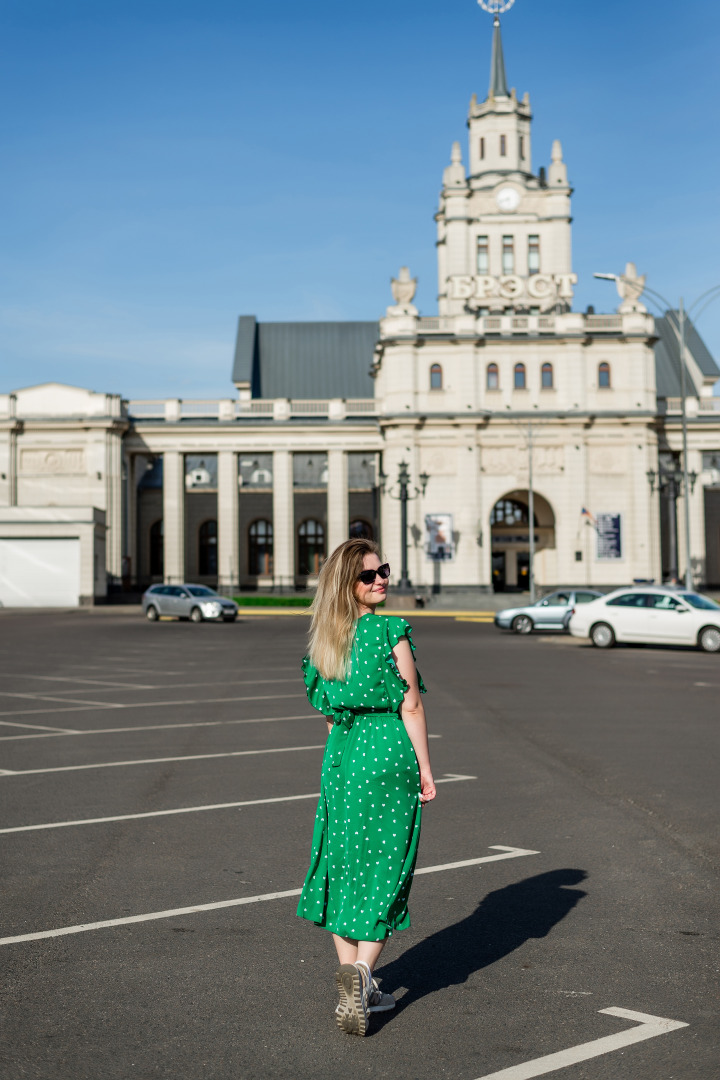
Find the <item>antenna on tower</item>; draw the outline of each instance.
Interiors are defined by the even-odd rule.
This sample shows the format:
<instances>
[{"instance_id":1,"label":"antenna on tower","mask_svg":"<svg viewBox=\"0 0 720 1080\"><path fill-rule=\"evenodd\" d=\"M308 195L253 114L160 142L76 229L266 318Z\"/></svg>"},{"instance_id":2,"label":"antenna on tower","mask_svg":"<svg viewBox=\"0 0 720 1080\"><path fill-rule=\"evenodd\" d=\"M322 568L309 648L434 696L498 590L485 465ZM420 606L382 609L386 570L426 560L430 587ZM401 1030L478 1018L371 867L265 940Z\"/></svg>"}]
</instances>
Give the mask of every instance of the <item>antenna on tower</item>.
<instances>
[{"instance_id":1,"label":"antenna on tower","mask_svg":"<svg viewBox=\"0 0 720 1080\"><path fill-rule=\"evenodd\" d=\"M508 96L508 92L501 35L499 14L508 11L516 0L478 0L479 6L493 15L493 38L491 64L490 81L488 95L489 99Z\"/></svg>"}]
</instances>

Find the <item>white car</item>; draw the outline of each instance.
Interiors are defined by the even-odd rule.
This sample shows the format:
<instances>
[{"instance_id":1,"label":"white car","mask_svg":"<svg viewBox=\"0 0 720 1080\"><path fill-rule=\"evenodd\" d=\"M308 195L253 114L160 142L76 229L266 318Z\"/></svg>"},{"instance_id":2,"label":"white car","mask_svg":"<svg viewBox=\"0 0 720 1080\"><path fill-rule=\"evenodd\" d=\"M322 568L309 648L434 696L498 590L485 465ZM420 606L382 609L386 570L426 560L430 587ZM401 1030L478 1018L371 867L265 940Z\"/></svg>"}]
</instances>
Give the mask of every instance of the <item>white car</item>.
<instances>
[{"instance_id":1,"label":"white car","mask_svg":"<svg viewBox=\"0 0 720 1080\"><path fill-rule=\"evenodd\" d=\"M672 644L699 647L708 652L720 652L720 606L709 598L696 593L672 588L642 586L616 590L592 602L575 608L570 617L569 628L571 635L590 639L598 648L609 648L617 642Z\"/></svg>"}]
</instances>

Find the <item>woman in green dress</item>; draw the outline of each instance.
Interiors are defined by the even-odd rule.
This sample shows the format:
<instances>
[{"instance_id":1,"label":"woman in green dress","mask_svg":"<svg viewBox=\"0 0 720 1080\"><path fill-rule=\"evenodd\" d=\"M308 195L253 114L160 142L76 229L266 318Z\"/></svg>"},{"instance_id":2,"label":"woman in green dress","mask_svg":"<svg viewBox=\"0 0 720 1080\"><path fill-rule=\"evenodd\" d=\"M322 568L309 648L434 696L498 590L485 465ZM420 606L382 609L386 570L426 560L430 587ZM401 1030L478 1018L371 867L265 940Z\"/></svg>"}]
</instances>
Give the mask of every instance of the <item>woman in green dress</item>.
<instances>
[{"instance_id":1,"label":"woman in green dress","mask_svg":"<svg viewBox=\"0 0 720 1080\"><path fill-rule=\"evenodd\" d=\"M436 790L431 771L425 718L420 696L425 690L415 664L410 625L402 618L375 614L375 609L386 597L390 567L381 563L375 543L358 537L341 544L323 564L313 605L309 652L302 663L309 702L326 717L329 734L322 763L321 792L314 828L310 866L296 913L332 932L340 965L336 978L340 999L335 1016L341 1030L364 1036L372 1012L394 1008L394 998L381 992L371 974L389 935L410 925L407 904L419 842L421 807L435 798Z\"/></svg>"}]
</instances>

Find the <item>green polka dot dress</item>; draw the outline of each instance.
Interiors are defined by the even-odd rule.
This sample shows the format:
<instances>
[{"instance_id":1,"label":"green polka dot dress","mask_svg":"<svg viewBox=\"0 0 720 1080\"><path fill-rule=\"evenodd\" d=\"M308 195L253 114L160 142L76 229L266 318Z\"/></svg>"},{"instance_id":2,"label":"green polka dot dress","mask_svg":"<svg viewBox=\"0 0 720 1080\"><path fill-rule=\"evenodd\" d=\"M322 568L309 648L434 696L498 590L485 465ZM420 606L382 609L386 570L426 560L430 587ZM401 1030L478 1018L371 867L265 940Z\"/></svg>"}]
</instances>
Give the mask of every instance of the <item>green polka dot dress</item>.
<instances>
[{"instance_id":1,"label":"green polka dot dress","mask_svg":"<svg viewBox=\"0 0 720 1080\"><path fill-rule=\"evenodd\" d=\"M334 723L324 753L321 777L321 793L314 827L310 865L296 914L336 934L359 940L379 941L411 925L407 905L419 843L421 814L419 771L415 753L399 712L407 686L392 657L393 646L406 637L415 653L409 624L403 618L368 614L358 619L347 680L323 680L307 657L302 662L309 703ZM426 690L418 674L421 693Z\"/></svg>"}]
</instances>

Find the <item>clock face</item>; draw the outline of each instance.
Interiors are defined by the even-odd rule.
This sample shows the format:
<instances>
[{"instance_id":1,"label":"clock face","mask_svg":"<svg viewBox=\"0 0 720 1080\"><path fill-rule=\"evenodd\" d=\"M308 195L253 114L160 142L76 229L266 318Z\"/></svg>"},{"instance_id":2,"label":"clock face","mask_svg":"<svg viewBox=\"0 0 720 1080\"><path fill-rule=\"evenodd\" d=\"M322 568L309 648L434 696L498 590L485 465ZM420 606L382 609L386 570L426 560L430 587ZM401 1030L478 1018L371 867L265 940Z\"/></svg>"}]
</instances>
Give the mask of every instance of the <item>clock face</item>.
<instances>
[{"instance_id":1,"label":"clock face","mask_svg":"<svg viewBox=\"0 0 720 1080\"><path fill-rule=\"evenodd\" d=\"M496 194L496 203L499 209L503 211L512 211L516 210L520 202L520 196L516 189L508 186L499 189Z\"/></svg>"}]
</instances>

